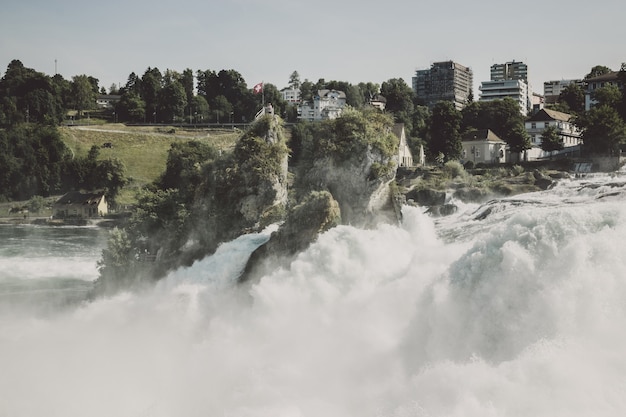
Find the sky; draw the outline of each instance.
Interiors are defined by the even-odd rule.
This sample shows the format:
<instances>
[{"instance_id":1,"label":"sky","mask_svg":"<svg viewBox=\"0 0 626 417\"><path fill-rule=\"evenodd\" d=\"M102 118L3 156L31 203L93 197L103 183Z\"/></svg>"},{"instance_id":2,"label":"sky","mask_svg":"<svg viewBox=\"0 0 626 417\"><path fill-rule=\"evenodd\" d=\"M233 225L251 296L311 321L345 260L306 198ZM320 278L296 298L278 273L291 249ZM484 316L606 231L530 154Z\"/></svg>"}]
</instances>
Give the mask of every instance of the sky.
<instances>
[{"instance_id":1,"label":"sky","mask_svg":"<svg viewBox=\"0 0 626 417\"><path fill-rule=\"evenodd\" d=\"M166 71L234 69L242 75L249 88L260 82L271 83L280 89L287 86L291 74L297 70L301 81L336 80L357 84L361 82L381 83L394 78L403 78L409 86L416 70L429 68L433 62L452 60L473 69L475 97L481 81L489 80L490 65L516 60L525 62L529 69L529 80L534 92L543 93L543 81L584 77L594 65L603 65L617 71L625 60L626 11L621 0L597 0L590 6L575 1L555 0L498 1L436 0L318 0L310 2L291 0L184 0L166 2L151 0L111 0L104 2L87 2L75 0L0 0L3 4L0 16L0 75L12 60L18 59L27 67L49 75L60 74L67 79L83 74L95 77L108 90L112 84L124 85L132 71L141 77L148 67Z\"/></svg>"}]
</instances>

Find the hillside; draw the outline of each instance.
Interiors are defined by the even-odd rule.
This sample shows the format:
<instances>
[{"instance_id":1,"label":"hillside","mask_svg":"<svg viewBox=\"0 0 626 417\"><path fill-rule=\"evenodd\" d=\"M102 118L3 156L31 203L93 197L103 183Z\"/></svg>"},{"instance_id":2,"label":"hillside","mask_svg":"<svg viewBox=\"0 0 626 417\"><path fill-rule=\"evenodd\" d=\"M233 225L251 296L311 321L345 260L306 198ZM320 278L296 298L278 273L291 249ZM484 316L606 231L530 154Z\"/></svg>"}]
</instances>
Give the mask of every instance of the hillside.
<instances>
[{"instance_id":1,"label":"hillside","mask_svg":"<svg viewBox=\"0 0 626 417\"><path fill-rule=\"evenodd\" d=\"M221 150L232 150L241 132L237 130L182 129L164 126L126 126L122 124L109 124L96 126L74 126L60 127L59 130L65 143L76 156L85 157L93 145L100 146L100 159L113 157L121 160L126 167L128 178L132 180L120 197L119 202L123 204L133 203L134 199L134 191L155 180L164 171L169 147L175 141L184 141L197 140L211 145Z\"/></svg>"}]
</instances>

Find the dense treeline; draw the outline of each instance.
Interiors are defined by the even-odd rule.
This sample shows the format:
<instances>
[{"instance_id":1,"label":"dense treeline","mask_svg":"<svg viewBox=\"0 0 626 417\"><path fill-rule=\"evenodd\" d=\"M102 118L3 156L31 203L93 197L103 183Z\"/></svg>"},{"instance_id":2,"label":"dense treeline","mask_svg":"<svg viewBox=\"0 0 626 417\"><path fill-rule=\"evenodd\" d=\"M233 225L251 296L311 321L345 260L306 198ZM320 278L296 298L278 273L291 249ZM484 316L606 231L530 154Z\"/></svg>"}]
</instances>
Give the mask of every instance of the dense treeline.
<instances>
[{"instance_id":1,"label":"dense treeline","mask_svg":"<svg viewBox=\"0 0 626 417\"><path fill-rule=\"evenodd\" d=\"M19 198L36 194L44 195L68 188L101 186L95 178L85 174L84 170L95 169L94 160L87 169L78 161L68 162L68 156L59 154L59 148L41 144L40 136L22 139L27 131L44 132L36 129L19 130L20 123L54 126L70 116L78 119L95 110L97 94L107 93L96 78L86 75L78 75L67 81L60 75L49 76L24 66L19 60L12 60L0 81L0 126L10 130L2 131L6 164L0 167L6 175L0 180L0 194L7 198ZM251 121L263 102L272 104L277 115L290 122L297 122L297 108L284 101L278 87L268 83L263 84L263 95L255 94L239 72L232 70L164 71L149 66L141 76L131 72L124 87L111 86L108 93L121 96L116 106L100 113L101 117L113 121L136 123L236 123ZM442 161L460 158L462 135L470 130L489 128L505 141L513 153L520 153L532 146L524 128L524 118L513 100L507 99L488 102L470 102L461 112L446 102L441 102L430 108L420 101L402 78L388 79L380 85L369 82L355 85L342 81L302 81L295 70L288 79L288 86L300 89L302 100L310 100L319 89L337 89L345 92L348 106L360 109L372 99L382 97L386 103L385 112L393 116L396 123L404 123L414 155L423 144L428 159ZM584 150L589 153L616 154L626 139L626 96L620 87L609 85L596 89L591 98L597 103L590 111L584 111L585 92L579 85L573 84L564 89L553 109L570 113L583 133ZM545 132L544 150L559 150L559 136L549 130ZM612 72L609 68L599 65L592 68L586 79ZM108 167L99 167L100 173L123 169L118 162L110 162ZM626 81L626 69L622 67L618 77L623 85ZM295 161L300 151L297 140L292 143ZM113 195L118 186L108 187ZM296 137L305 131L296 131Z\"/></svg>"},{"instance_id":2,"label":"dense treeline","mask_svg":"<svg viewBox=\"0 0 626 417\"><path fill-rule=\"evenodd\" d=\"M48 196L72 190L103 190L112 202L126 182L124 165L117 159L97 160L99 149L93 146L86 158L74 158L60 136L56 128L43 125L22 124L6 129L0 129L0 200L26 200L34 196Z\"/></svg>"}]
</instances>

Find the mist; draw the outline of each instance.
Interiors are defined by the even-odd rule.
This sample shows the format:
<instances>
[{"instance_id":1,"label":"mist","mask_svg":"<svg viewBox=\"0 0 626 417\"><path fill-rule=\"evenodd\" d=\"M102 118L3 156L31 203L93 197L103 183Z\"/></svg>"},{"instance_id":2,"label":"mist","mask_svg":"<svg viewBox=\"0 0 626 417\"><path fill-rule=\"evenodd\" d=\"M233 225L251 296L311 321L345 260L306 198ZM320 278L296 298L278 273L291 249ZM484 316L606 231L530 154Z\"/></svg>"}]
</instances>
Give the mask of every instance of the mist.
<instances>
[{"instance_id":1,"label":"mist","mask_svg":"<svg viewBox=\"0 0 626 417\"><path fill-rule=\"evenodd\" d=\"M436 222L416 208L405 207L401 226L383 225L369 231L341 225L325 233L286 268L278 269L247 285L235 284L249 254L269 237L271 229L223 244L214 255L169 275L154 288L83 303L48 317L4 314L0 317L0 416L342 416L619 416L626 410L626 339L622 330L626 324L626 265L618 243L626 237L624 200L621 196L599 200L593 196L572 197L572 186L549 194L527 196L544 204L506 205L483 221L471 220L475 207L467 207L455 217Z\"/></svg>"}]
</instances>

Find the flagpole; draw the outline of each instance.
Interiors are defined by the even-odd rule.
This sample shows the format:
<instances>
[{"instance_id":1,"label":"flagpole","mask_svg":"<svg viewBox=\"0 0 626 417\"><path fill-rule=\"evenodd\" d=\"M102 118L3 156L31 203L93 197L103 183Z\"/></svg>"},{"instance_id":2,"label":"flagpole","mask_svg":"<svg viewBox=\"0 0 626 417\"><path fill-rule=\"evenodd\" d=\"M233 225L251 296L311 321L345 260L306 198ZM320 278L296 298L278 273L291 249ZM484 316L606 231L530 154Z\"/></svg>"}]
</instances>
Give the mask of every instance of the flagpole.
<instances>
[{"instance_id":1,"label":"flagpole","mask_svg":"<svg viewBox=\"0 0 626 417\"><path fill-rule=\"evenodd\" d=\"M265 108L264 99L264 82L263 80L261 84L262 98L262 104L263 108Z\"/></svg>"}]
</instances>

